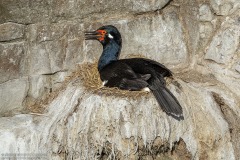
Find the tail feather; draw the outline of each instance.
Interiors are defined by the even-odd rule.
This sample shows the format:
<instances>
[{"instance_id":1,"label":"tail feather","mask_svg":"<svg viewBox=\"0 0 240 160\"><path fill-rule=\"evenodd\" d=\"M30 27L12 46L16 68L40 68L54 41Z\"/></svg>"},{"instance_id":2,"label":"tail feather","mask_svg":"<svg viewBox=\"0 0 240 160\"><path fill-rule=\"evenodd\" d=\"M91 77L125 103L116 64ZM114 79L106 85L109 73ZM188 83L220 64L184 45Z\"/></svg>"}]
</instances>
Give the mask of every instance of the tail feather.
<instances>
[{"instance_id":1,"label":"tail feather","mask_svg":"<svg viewBox=\"0 0 240 160\"><path fill-rule=\"evenodd\" d=\"M152 84L155 85L150 87L150 88L152 92L163 111L167 113L167 114L180 121L184 119L183 114L182 108L180 104L176 98L170 91L170 90L165 87L165 86L160 83L158 83L157 87L156 84Z\"/></svg>"}]
</instances>

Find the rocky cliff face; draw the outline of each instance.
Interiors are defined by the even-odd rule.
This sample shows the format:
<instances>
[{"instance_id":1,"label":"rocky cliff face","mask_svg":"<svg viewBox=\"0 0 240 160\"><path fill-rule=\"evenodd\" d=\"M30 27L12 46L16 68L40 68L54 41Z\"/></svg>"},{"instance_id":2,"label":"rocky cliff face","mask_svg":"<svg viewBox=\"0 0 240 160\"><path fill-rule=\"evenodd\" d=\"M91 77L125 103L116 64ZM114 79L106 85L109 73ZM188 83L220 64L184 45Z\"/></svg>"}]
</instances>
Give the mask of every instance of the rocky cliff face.
<instances>
[{"instance_id":1,"label":"rocky cliff face","mask_svg":"<svg viewBox=\"0 0 240 160\"><path fill-rule=\"evenodd\" d=\"M0 153L4 156L8 153L30 153L41 158L42 154L52 159L90 159L94 158L105 159L154 159L240 159L240 152L240 97L240 0L191 0L121 1L96 1L78 0L74 1L44 0L37 1L25 0L0 1L0 138ZM185 120L180 122L173 119L160 110L157 103L151 94L143 95L136 99L128 96L108 95L92 91L85 87L80 73L76 74L79 70L79 65L85 65L85 62L95 62L101 54L101 46L96 42L85 42L83 36L84 30L94 30L105 24L112 24L119 28L123 38L123 47L121 59L132 55L141 55L161 62L175 73L174 79L168 86L183 106Z\"/></svg>"}]
</instances>

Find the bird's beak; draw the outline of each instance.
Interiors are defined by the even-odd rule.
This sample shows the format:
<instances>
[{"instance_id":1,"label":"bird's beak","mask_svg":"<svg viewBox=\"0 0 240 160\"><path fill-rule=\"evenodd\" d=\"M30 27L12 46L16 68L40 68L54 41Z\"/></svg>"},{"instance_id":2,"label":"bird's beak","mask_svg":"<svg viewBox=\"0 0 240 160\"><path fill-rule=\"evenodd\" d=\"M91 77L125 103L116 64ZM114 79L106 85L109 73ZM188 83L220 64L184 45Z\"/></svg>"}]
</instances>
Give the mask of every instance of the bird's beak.
<instances>
[{"instance_id":1,"label":"bird's beak","mask_svg":"<svg viewBox=\"0 0 240 160\"><path fill-rule=\"evenodd\" d=\"M85 40L97 40L102 36L99 32L95 31L88 31L90 32L85 32Z\"/></svg>"},{"instance_id":2,"label":"bird's beak","mask_svg":"<svg viewBox=\"0 0 240 160\"><path fill-rule=\"evenodd\" d=\"M100 42L104 41L106 33L108 33L104 30L96 30L98 31L85 32L85 40L99 40Z\"/></svg>"}]
</instances>

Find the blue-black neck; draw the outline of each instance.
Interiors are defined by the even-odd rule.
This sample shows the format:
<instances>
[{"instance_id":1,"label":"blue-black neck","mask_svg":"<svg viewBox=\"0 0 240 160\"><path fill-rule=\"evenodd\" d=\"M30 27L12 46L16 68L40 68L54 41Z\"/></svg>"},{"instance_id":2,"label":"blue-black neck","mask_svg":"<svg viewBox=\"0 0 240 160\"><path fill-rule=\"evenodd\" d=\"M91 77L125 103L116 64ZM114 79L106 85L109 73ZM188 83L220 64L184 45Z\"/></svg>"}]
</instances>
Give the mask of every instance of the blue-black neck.
<instances>
[{"instance_id":1,"label":"blue-black neck","mask_svg":"<svg viewBox=\"0 0 240 160\"><path fill-rule=\"evenodd\" d=\"M103 46L103 51L98 62L98 69L99 71L105 67L107 65L113 61L114 61L118 60L121 50L121 43L120 45L114 41L110 41L108 44L104 45Z\"/></svg>"}]
</instances>

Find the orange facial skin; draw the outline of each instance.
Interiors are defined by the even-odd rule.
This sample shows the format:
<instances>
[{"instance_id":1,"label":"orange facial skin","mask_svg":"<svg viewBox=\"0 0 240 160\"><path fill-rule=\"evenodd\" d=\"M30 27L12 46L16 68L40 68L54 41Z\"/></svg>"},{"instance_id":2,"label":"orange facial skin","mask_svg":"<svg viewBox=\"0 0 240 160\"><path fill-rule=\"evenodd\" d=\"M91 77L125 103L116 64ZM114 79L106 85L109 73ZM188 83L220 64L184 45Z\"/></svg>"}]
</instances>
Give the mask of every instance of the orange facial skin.
<instances>
[{"instance_id":1,"label":"orange facial skin","mask_svg":"<svg viewBox=\"0 0 240 160\"><path fill-rule=\"evenodd\" d=\"M98 30L96 31L101 34L98 36L101 36L97 39L100 41L104 41L104 38L107 32L104 30Z\"/></svg>"}]
</instances>

